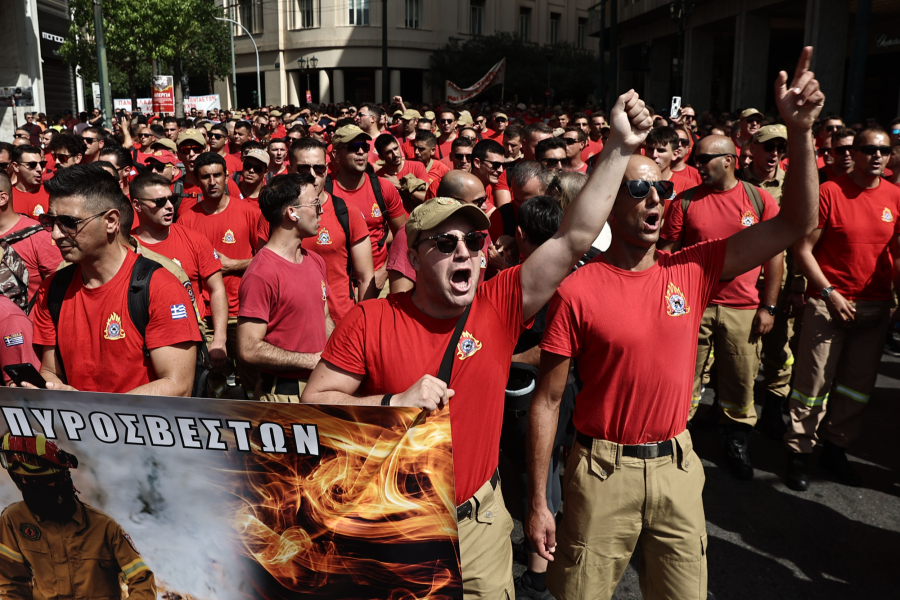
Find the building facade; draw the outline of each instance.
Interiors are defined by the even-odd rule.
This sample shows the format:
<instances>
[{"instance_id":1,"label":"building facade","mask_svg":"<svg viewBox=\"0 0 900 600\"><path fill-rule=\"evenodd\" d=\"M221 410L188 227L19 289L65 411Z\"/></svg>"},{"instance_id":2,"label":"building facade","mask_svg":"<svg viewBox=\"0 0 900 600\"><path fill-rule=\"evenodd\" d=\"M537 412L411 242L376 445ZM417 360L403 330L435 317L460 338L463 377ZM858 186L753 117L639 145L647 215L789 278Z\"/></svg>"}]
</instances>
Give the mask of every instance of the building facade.
<instances>
[{"instance_id":1,"label":"building facade","mask_svg":"<svg viewBox=\"0 0 900 600\"><path fill-rule=\"evenodd\" d=\"M430 54L450 41L502 31L517 32L527 40L540 44L567 42L598 52L598 40L589 36L590 8L596 0L216 0L231 18L248 30L258 46L261 76L262 98L265 104L300 104L305 102L308 89L313 102L362 102L382 99L382 34L383 10L387 9L389 93L416 102L430 102L441 97L442 90L432 89L426 76ZM256 85L256 61L253 44L241 27L234 27L238 93L237 106L251 105ZM229 80L215 84L224 105L231 102ZM301 69L299 60L314 58L317 68Z\"/></svg>"}]
</instances>

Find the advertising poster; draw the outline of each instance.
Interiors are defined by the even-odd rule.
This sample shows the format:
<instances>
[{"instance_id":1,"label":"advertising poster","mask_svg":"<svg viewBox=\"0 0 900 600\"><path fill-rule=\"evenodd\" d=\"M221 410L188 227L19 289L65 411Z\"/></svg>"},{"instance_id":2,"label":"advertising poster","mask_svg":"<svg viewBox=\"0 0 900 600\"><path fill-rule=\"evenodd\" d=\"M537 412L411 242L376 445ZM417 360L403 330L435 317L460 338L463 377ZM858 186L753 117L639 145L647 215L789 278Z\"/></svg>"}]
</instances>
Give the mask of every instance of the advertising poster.
<instances>
[{"instance_id":1,"label":"advertising poster","mask_svg":"<svg viewBox=\"0 0 900 600\"><path fill-rule=\"evenodd\" d=\"M16 106L34 106L33 90L33 86L7 86L5 87L0 87L0 104L12 105L14 102Z\"/></svg>"},{"instance_id":2,"label":"advertising poster","mask_svg":"<svg viewBox=\"0 0 900 600\"><path fill-rule=\"evenodd\" d=\"M152 78L152 88L151 92L152 98L152 111L159 113L167 113L174 114L175 110L174 81L173 76L156 76Z\"/></svg>"},{"instance_id":3,"label":"advertising poster","mask_svg":"<svg viewBox=\"0 0 900 600\"><path fill-rule=\"evenodd\" d=\"M12 598L84 597L201 600L350 599L462 599L455 514L449 413L424 418L419 409L298 405L0 388L0 566L0 596Z\"/></svg>"}]
</instances>

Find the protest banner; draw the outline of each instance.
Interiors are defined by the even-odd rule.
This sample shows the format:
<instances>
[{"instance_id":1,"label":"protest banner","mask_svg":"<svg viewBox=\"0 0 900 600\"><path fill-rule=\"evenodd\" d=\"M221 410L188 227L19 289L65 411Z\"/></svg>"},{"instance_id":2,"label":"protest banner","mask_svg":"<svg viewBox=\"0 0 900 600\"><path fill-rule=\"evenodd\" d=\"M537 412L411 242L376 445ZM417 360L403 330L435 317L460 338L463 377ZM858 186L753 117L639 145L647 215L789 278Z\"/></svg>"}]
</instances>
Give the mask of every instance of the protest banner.
<instances>
[{"instance_id":1,"label":"protest banner","mask_svg":"<svg viewBox=\"0 0 900 600\"><path fill-rule=\"evenodd\" d=\"M418 408L319 406L0 388L0 462L8 472L0 474L0 591L12 598L51 597L119 597L118 583L128 588L128 597L206 600L274 600L302 595L311 599L462 598L455 513L449 411L426 417ZM68 472L78 500L54 501L66 486ZM53 486L46 486L47 476L57 479Z\"/></svg>"},{"instance_id":2,"label":"protest banner","mask_svg":"<svg viewBox=\"0 0 900 600\"><path fill-rule=\"evenodd\" d=\"M159 113L167 113L174 114L175 110L174 83L173 76L156 76L152 78L152 111Z\"/></svg>"},{"instance_id":3,"label":"protest banner","mask_svg":"<svg viewBox=\"0 0 900 600\"><path fill-rule=\"evenodd\" d=\"M184 99L184 108L186 112L193 108L199 111L207 111L213 109L221 109L220 98L219 94L211 94L213 95L199 96L194 96Z\"/></svg>"},{"instance_id":4,"label":"protest banner","mask_svg":"<svg viewBox=\"0 0 900 600\"><path fill-rule=\"evenodd\" d=\"M461 88L455 84L449 81L445 81L445 87L446 99L449 103L456 104L460 104L468 101L492 86L505 83L505 58L503 58L490 69L485 76L469 88Z\"/></svg>"},{"instance_id":5,"label":"protest banner","mask_svg":"<svg viewBox=\"0 0 900 600\"><path fill-rule=\"evenodd\" d=\"M132 111L132 103L130 99L114 99L113 102L114 106L114 110L119 110Z\"/></svg>"},{"instance_id":6,"label":"protest banner","mask_svg":"<svg viewBox=\"0 0 900 600\"><path fill-rule=\"evenodd\" d=\"M152 102L152 98L137 98L137 108L144 113L149 113L153 112Z\"/></svg>"}]
</instances>

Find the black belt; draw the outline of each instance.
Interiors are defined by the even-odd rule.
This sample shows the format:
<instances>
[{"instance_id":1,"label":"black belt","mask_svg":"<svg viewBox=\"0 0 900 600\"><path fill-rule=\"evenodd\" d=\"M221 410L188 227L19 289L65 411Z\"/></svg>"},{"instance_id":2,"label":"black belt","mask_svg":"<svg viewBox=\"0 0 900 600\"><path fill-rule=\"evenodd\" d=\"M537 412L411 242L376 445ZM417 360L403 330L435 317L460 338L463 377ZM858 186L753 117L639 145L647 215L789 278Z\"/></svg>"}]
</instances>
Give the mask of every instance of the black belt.
<instances>
[{"instance_id":1,"label":"black belt","mask_svg":"<svg viewBox=\"0 0 900 600\"><path fill-rule=\"evenodd\" d=\"M457 507L457 518L458 522L468 518L472 513L475 499L471 498ZM496 490L497 485L499 481L499 469L496 469L489 481L491 485L492 489Z\"/></svg>"},{"instance_id":2,"label":"black belt","mask_svg":"<svg viewBox=\"0 0 900 600\"><path fill-rule=\"evenodd\" d=\"M270 373L260 373L261 381L261 390L263 394L272 393L279 395L300 396L299 382L300 378L280 377Z\"/></svg>"},{"instance_id":3,"label":"black belt","mask_svg":"<svg viewBox=\"0 0 900 600\"><path fill-rule=\"evenodd\" d=\"M622 456L646 459L669 456L674 455L674 445L671 439L660 442L647 444L633 445L622 445ZM576 441L583 446L591 449L594 438L580 432L576 432Z\"/></svg>"}]
</instances>

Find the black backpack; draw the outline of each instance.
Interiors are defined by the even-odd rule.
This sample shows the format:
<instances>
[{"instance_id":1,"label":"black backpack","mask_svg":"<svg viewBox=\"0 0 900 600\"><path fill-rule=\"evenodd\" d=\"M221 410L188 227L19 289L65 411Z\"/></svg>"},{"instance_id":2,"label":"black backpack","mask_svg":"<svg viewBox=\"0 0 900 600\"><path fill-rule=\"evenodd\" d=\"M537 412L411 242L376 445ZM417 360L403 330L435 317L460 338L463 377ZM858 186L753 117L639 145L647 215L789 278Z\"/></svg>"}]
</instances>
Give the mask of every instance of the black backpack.
<instances>
[{"instance_id":1,"label":"black backpack","mask_svg":"<svg viewBox=\"0 0 900 600\"><path fill-rule=\"evenodd\" d=\"M173 198L172 202L174 209L173 222L176 222L178 218L178 211L184 195L184 184L182 179L178 179L174 184L173 189Z\"/></svg>"},{"instance_id":2,"label":"black backpack","mask_svg":"<svg viewBox=\"0 0 900 600\"><path fill-rule=\"evenodd\" d=\"M344 200L332 194L331 196L333 203L336 217L343 231L345 238L345 244L347 255L347 269L349 284L349 295L351 299L355 301L356 297L353 283L354 275L354 269L351 252L353 244L351 237L348 208Z\"/></svg>"},{"instance_id":3,"label":"black backpack","mask_svg":"<svg viewBox=\"0 0 900 600\"><path fill-rule=\"evenodd\" d=\"M131 273L128 294L128 309L129 317L143 339L149 320L150 292L150 282L153 274L157 269L164 268L159 263L139 255ZM73 264L58 271L54 276L48 291L48 308L57 333L57 346L56 357L62 373L61 380L66 381L65 369L58 345L58 323L64 297L76 273L77 265ZM210 367L208 350L203 336L197 345L196 363L191 397L206 397ZM144 356L149 358L150 354L145 341L143 349Z\"/></svg>"},{"instance_id":4,"label":"black backpack","mask_svg":"<svg viewBox=\"0 0 900 600\"><path fill-rule=\"evenodd\" d=\"M756 186L745 181L741 180L741 183L750 200L759 221L761 223L764 210L764 204L759 190ZM687 211L694 196L699 188L699 186L686 190L682 196L681 205L684 220L686 217Z\"/></svg>"},{"instance_id":5,"label":"black backpack","mask_svg":"<svg viewBox=\"0 0 900 600\"><path fill-rule=\"evenodd\" d=\"M32 305L28 297L28 280L30 275L23 260L13 247L14 244L42 231L43 227L39 225L34 225L14 232L0 238L0 249L2 249L2 260L0 260L0 292L11 300L28 315Z\"/></svg>"},{"instance_id":6,"label":"black backpack","mask_svg":"<svg viewBox=\"0 0 900 600\"><path fill-rule=\"evenodd\" d=\"M379 248L384 247L388 236L389 229L388 218L382 192L380 183L377 176L371 173L367 173L368 178L377 202L382 218L384 225L384 235L377 244ZM325 190L334 198L333 190L334 184L329 174L326 179L325 186ZM348 247L348 255L349 253L349 245Z\"/></svg>"}]
</instances>

